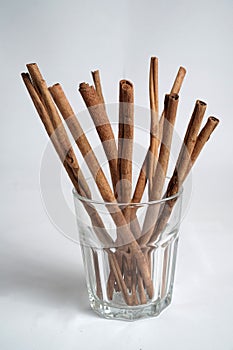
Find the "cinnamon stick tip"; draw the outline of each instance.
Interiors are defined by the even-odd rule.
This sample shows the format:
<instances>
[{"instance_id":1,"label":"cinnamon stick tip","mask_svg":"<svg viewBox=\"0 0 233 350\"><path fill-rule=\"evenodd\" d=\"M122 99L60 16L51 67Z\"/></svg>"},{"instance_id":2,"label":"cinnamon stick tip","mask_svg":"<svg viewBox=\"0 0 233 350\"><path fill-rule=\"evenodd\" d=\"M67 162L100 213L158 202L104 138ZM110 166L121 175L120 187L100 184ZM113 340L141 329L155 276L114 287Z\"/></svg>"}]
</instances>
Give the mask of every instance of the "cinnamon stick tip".
<instances>
[{"instance_id":1,"label":"cinnamon stick tip","mask_svg":"<svg viewBox=\"0 0 233 350\"><path fill-rule=\"evenodd\" d=\"M99 70L93 70L95 71L91 71L92 76L97 75L95 74L99 74Z\"/></svg>"},{"instance_id":2,"label":"cinnamon stick tip","mask_svg":"<svg viewBox=\"0 0 233 350\"><path fill-rule=\"evenodd\" d=\"M151 62L158 62L158 57L154 56L151 57Z\"/></svg>"},{"instance_id":3,"label":"cinnamon stick tip","mask_svg":"<svg viewBox=\"0 0 233 350\"><path fill-rule=\"evenodd\" d=\"M23 72L22 71L21 76L23 80L26 85L30 82L31 84L31 79L29 73L25 72Z\"/></svg>"},{"instance_id":4,"label":"cinnamon stick tip","mask_svg":"<svg viewBox=\"0 0 233 350\"><path fill-rule=\"evenodd\" d=\"M26 64L26 67L29 68L33 66L37 66L38 65L34 62L32 63L30 63Z\"/></svg>"},{"instance_id":5,"label":"cinnamon stick tip","mask_svg":"<svg viewBox=\"0 0 233 350\"><path fill-rule=\"evenodd\" d=\"M53 86L48 87L49 91L51 91L55 88L59 88L57 87L61 88L61 87L60 83L56 83L52 85Z\"/></svg>"},{"instance_id":6,"label":"cinnamon stick tip","mask_svg":"<svg viewBox=\"0 0 233 350\"><path fill-rule=\"evenodd\" d=\"M186 73L187 72L185 67L181 66L180 65L179 71L181 74L182 72L184 76Z\"/></svg>"},{"instance_id":7,"label":"cinnamon stick tip","mask_svg":"<svg viewBox=\"0 0 233 350\"><path fill-rule=\"evenodd\" d=\"M164 110L166 110L167 109L169 104L172 103L178 103L179 97L179 95L175 93L169 93L171 94L166 94L164 100Z\"/></svg>"},{"instance_id":8,"label":"cinnamon stick tip","mask_svg":"<svg viewBox=\"0 0 233 350\"><path fill-rule=\"evenodd\" d=\"M83 82L79 84L79 91L81 89L85 89L90 87L90 85L88 83L84 82Z\"/></svg>"},{"instance_id":9,"label":"cinnamon stick tip","mask_svg":"<svg viewBox=\"0 0 233 350\"><path fill-rule=\"evenodd\" d=\"M195 102L201 106L206 107L207 105L208 104L203 101L199 100L198 100Z\"/></svg>"},{"instance_id":10,"label":"cinnamon stick tip","mask_svg":"<svg viewBox=\"0 0 233 350\"><path fill-rule=\"evenodd\" d=\"M179 95L175 93L169 93L171 94L166 94L165 98L168 100L170 99L177 100L179 99Z\"/></svg>"},{"instance_id":11,"label":"cinnamon stick tip","mask_svg":"<svg viewBox=\"0 0 233 350\"><path fill-rule=\"evenodd\" d=\"M127 90L133 88L133 83L128 80L123 79L121 80L120 81L120 86L123 90Z\"/></svg>"},{"instance_id":12,"label":"cinnamon stick tip","mask_svg":"<svg viewBox=\"0 0 233 350\"><path fill-rule=\"evenodd\" d=\"M213 116L211 116L207 119L210 121L217 125L220 121L219 119Z\"/></svg>"},{"instance_id":13,"label":"cinnamon stick tip","mask_svg":"<svg viewBox=\"0 0 233 350\"><path fill-rule=\"evenodd\" d=\"M29 78L29 74L26 72L22 72L21 75L23 79L25 78Z\"/></svg>"}]
</instances>

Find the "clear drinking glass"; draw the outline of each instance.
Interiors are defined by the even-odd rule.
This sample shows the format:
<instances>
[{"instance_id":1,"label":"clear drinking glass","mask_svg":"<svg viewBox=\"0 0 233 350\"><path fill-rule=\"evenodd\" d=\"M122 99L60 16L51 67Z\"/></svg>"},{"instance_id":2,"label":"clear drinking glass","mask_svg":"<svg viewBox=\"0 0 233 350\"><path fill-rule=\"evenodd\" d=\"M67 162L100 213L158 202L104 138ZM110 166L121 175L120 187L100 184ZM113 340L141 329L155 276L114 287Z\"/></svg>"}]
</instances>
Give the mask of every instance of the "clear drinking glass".
<instances>
[{"instance_id":1,"label":"clear drinking glass","mask_svg":"<svg viewBox=\"0 0 233 350\"><path fill-rule=\"evenodd\" d=\"M91 308L100 316L111 319L134 320L158 315L170 304L172 297L181 215L182 199L182 190L173 196L157 201L134 204L112 203L91 200L81 197L74 189L73 193L78 229L85 271L89 299ZM118 215L119 211L125 215L127 211L128 223L117 228L113 220L114 215ZM149 275L149 279L151 283L145 282L144 277L145 270ZM90 219L98 216L97 224ZM146 224L144 221L147 216Z\"/></svg>"}]
</instances>

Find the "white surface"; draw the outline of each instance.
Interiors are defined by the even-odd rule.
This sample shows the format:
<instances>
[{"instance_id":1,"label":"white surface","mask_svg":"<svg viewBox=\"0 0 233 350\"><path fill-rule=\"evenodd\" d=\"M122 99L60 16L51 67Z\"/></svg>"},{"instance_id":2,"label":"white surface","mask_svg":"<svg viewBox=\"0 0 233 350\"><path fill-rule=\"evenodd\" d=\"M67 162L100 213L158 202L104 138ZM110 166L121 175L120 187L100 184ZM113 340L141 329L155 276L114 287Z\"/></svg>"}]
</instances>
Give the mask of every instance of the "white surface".
<instances>
[{"instance_id":1,"label":"white surface","mask_svg":"<svg viewBox=\"0 0 233 350\"><path fill-rule=\"evenodd\" d=\"M232 64L233 54L231 42L233 1L119 1L115 3L108 1L24 1L2 1L0 14L1 78L1 229L0 256L0 350L110 349L193 349L228 350L233 349L232 323L233 319L233 272L232 249L233 241L231 220L233 191L232 186L233 158L232 129ZM173 301L170 307L158 318L129 323L101 319L89 310L79 247L59 234L52 225L44 211L40 196L39 179L40 161L47 139L24 88L19 75L26 63L36 60L50 84L58 79L64 86L77 111L84 107L76 91L77 84L84 79L90 81L89 71L100 67L106 100L114 103L117 99L118 80L124 76L133 80L136 88L136 104L147 106L147 75L149 55L157 55L160 60L160 70L161 104L163 94L169 90L173 78L179 65L184 65L188 72L181 95L177 130L183 131L196 98L208 101L208 113L221 117L221 124L199 160L194 173L192 203L182 225Z\"/></svg>"}]
</instances>

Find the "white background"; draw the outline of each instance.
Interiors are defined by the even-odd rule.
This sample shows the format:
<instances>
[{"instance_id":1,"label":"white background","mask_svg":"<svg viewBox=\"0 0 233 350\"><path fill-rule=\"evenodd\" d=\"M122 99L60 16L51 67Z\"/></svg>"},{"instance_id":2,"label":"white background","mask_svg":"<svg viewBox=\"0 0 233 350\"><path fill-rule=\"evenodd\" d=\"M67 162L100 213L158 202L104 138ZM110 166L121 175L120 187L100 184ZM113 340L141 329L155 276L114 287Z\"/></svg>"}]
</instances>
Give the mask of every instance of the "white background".
<instances>
[{"instance_id":1,"label":"white background","mask_svg":"<svg viewBox=\"0 0 233 350\"><path fill-rule=\"evenodd\" d=\"M1 134L1 225L0 248L0 350L67 349L170 349L233 349L232 323L233 319L233 269L232 252L233 240L231 220L232 208L233 141L232 94L233 69L232 26L233 0L211 1L104 1L24 0L20 1L2 0L0 4ZM193 172L193 191L189 210L182 224L173 301L170 307L157 318L129 323L99 319L89 308L79 247L61 235L51 223L44 210L40 195L39 176L41 158L47 142L46 135L30 101L20 78L20 73L25 70L25 64L34 61L38 63L49 84L59 81L64 87L77 112L85 108L77 91L77 84L84 80L90 82L90 71L99 68L101 72L106 102L116 102L118 95L118 81L125 76L135 82L136 105L148 106L147 80L149 58L152 54L158 56L160 61L160 101L162 105L164 93L168 92L179 65L185 66L188 71L181 94L177 130L182 135L196 99L202 99L208 103L208 115L215 115L221 119L221 123L206 147Z\"/></svg>"}]
</instances>

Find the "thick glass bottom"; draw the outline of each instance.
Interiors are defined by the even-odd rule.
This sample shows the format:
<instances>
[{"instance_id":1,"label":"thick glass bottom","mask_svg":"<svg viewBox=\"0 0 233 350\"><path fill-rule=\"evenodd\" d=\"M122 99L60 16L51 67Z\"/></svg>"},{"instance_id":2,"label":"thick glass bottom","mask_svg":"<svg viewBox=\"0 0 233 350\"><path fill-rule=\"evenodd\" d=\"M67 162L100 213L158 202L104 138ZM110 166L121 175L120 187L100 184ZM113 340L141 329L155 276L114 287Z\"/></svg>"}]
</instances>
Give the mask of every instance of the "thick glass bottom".
<instances>
[{"instance_id":1,"label":"thick glass bottom","mask_svg":"<svg viewBox=\"0 0 233 350\"><path fill-rule=\"evenodd\" d=\"M162 299L157 299L156 301L152 301L145 304L134 306L122 306L120 305L116 307L116 304L114 303L103 301L94 298L92 293L89 290L89 299L91 308L100 316L104 318L111 319L129 321L134 321L140 319L154 317L158 316L171 302L171 295L170 293Z\"/></svg>"}]
</instances>

